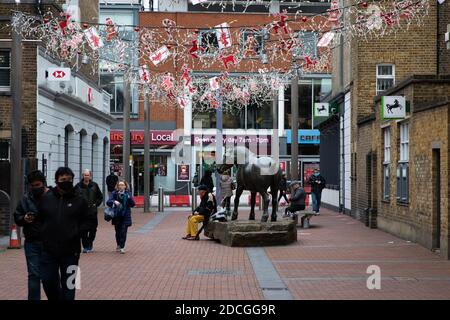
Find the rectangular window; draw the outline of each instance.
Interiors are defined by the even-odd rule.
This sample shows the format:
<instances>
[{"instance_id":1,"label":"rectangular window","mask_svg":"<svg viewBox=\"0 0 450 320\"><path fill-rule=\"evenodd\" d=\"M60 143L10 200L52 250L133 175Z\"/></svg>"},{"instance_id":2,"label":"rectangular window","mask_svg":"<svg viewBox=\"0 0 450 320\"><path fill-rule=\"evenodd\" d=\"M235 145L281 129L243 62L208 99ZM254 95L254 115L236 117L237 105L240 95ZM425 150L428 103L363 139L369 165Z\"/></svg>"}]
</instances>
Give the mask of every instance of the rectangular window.
<instances>
[{"instance_id":1,"label":"rectangular window","mask_svg":"<svg viewBox=\"0 0 450 320\"><path fill-rule=\"evenodd\" d=\"M383 130L384 132L384 164L386 164L390 163L390 158L391 144L390 140L391 142L390 128L387 128Z\"/></svg>"},{"instance_id":2,"label":"rectangular window","mask_svg":"<svg viewBox=\"0 0 450 320\"><path fill-rule=\"evenodd\" d=\"M263 37L260 31L253 30L249 29L241 30L241 53L244 58L258 57L262 54L263 50Z\"/></svg>"},{"instance_id":3,"label":"rectangular window","mask_svg":"<svg viewBox=\"0 0 450 320\"><path fill-rule=\"evenodd\" d=\"M377 65L376 68L376 94L378 95L382 93L384 91L394 86L395 84L395 65L389 64L391 65L384 64L382 65Z\"/></svg>"},{"instance_id":4,"label":"rectangular window","mask_svg":"<svg viewBox=\"0 0 450 320\"><path fill-rule=\"evenodd\" d=\"M400 162L408 162L409 160L409 123L405 123L400 125Z\"/></svg>"},{"instance_id":5,"label":"rectangular window","mask_svg":"<svg viewBox=\"0 0 450 320\"><path fill-rule=\"evenodd\" d=\"M305 57L316 58L317 56L317 47L318 37L316 32L310 31L303 31L299 33L299 44L298 55L301 57Z\"/></svg>"},{"instance_id":6,"label":"rectangular window","mask_svg":"<svg viewBox=\"0 0 450 320\"><path fill-rule=\"evenodd\" d=\"M101 78L101 82L103 89L109 93L112 97L110 101L110 112L113 114L118 114L123 113L124 103L124 92L123 77L122 75L118 75L103 73L100 78Z\"/></svg>"},{"instance_id":7,"label":"rectangular window","mask_svg":"<svg viewBox=\"0 0 450 320\"><path fill-rule=\"evenodd\" d=\"M6 141L0 141L0 160L9 160L9 143Z\"/></svg>"},{"instance_id":8,"label":"rectangular window","mask_svg":"<svg viewBox=\"0 0 450 320\"><path fill-rule=\"evenodd\" d=\"M217 37L216 32L215 30L200 30L199 33L199 42L200 46L202 49L202 53L205 55L212 54L216 52L218 50L219 46Z\"/></svg>"},{"instance_id":9,"label":"rectangular window","mask_svg":"<svg viewBox=\"0 0 450 320\"><path fill-rule=\"evenodd\" d=\"M408 203L409 199L408 193L409 187L409 127L409 123L403 123L399 125L400 145L400 155L398 164L397 169L397 201L404 203Z\"/></svg>"},{"instance_id":10,"label":"rectangular window","mask_svg":"<svg viewBox=\"0 0 450 320\"><path fill-rule=\"evenodd\" d=\"M0 91L7 92L11 91L10 90L11 80L11 63L10 50L0 50Z\"/></svg>"}]
</instances>

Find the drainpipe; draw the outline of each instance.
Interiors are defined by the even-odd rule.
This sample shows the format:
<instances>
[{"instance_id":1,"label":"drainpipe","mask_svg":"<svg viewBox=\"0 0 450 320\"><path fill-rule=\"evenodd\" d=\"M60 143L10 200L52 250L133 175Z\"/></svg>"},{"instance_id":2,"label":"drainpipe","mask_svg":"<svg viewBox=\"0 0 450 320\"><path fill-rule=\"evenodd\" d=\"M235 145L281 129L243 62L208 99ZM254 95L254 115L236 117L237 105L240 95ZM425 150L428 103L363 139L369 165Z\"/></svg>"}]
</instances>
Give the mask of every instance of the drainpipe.
<instances>
[{"instance_id":1,"label":"drainpipe","mask_svg":"<svg viewBox=\"0 0 450 320\"><path fill-rule=\"evenodd\" d=\"M440 72L440 40L439 36L440 22L440 4L438 3L436 3L436 75L439 76Z\"/></svg>"}]
</instances>

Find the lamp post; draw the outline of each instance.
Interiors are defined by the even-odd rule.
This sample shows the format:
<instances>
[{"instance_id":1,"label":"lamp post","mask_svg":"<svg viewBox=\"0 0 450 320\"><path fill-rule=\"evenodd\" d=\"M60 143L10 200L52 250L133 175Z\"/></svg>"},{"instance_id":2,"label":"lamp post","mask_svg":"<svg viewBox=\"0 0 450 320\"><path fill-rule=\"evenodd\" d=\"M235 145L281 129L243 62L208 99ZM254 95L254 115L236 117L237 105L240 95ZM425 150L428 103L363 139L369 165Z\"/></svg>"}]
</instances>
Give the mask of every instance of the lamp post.
<instances>
[{"instance_id":1,"label":"lamp post","mask_svg":"<svg viewBox=\"0 0 450 320\"><path fill-rule=\"evenodd\" d=\"M10 212L9 231L13 223L13 214L16 206L19 201L22 191L23 182L22 173L22 124L22 69L22 39L20 34L14 28L11 28L12 38L12 49L11 53L12 61L11 85L12 97L11 128L11 157L10 192L11 196L10 207Z\"/></svg>"},{"instance_id":2,"label":"lamp post","mask_svg":"<svg viewBox=\"0 0 450 320\"><path fill-rule=\"evenodd\" d=\"M294 63L293 76L291 80L291 141L291 180L298 180L298 84L299 78L297 70L298 70L296 63Z\"/></svg>"},{"instance_id":3,"label":"lamp post","mask_svg":"<svg viewBox=\"0 0 450 320\"><path fill-rule=\"evenodd\" d=\"M145 131L144 134L144 212L150 212L150 172L149 168L150 164L150 133L149 135L150 125L149 105L148 96L146 91L144 88L144 119L145 117L144 124Z\"/></svg>"},{"instance_id":4,"label":"lamp post","mask_svg":"<svg viewBox=\"0 0 450 320\"><path fill-rule=\"evenodd\" d=\"M124 99L123 122L123 178L129 183L131 183L130 174L130 86L128 81L124 81Z\"/></svg>"}]
</instances>

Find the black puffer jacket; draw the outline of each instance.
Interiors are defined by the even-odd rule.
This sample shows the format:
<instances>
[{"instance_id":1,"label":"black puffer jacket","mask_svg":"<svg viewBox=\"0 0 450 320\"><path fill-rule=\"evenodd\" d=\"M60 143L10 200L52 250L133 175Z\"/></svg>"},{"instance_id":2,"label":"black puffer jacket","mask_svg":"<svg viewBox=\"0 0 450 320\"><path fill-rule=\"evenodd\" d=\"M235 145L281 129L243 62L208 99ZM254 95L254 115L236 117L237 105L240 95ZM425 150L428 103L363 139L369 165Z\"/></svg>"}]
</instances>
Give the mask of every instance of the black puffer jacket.
<instances>
[{"instance_id":1,"label":"black puffer jacket","mask_svg":"<svg viewBox=\"0 0 450 320\"><path fill-rule=\"evenodd\" d=\"M97 208L102 202L103 200L103 195L97 183L90 181L88 185L85 185L82 180L75 186L78 188L78 192L83 196L83 198L87 200L89 209L91 212L95 217L97 219ZM98 220L97 220L97 224L98 224Z\"/></svg>"},{"instance_id":2,"label":"black puffer jacket","mask_svg":"<svg viewBox=\"0 0 450 320\"><path fill-rule=\"evenodd\" d=\"M35 199L31 193L26 193L20 201L15 210L14 215L14 219L16 224L23 227L23 232L25 237L27 241L39 241L41 238L40 234L42 225L41 218L38 212L38 206L39 200ZM35 218L32 223L27 223L24 219L25 215L30 212L35 213Z\"/></svg>"},{"instance_id":3,"label":"black puffer jacket","mask_svg":"<svg viewBox=\"0 0 450 320\"><path fill-rule=\"evenodd\" d=\"M41 238L43 242L43 247L45 251L55 255L62 255L80 253L81 249L80 242L82 232L90 230L95 223L95 218L89 210L87 201L73 189L73 192L61 196L56 187L43 196L38 206L39 213L42 221Z\"/></svg>"},{"instance_id":4,"label":"black puffer jacket","mask_svg":"<svg viewBox=\"0 0 450 320\"><path fill-rule=\"evenodd\" d=\"M201 201L199 205L194 211L198 212L199 214L204 216L205 220L209 220L210 216L215 213L217 212L217 204L215 196L211 193L205 193L205 194L201 199Z\"/></svg>"}]
</instances>

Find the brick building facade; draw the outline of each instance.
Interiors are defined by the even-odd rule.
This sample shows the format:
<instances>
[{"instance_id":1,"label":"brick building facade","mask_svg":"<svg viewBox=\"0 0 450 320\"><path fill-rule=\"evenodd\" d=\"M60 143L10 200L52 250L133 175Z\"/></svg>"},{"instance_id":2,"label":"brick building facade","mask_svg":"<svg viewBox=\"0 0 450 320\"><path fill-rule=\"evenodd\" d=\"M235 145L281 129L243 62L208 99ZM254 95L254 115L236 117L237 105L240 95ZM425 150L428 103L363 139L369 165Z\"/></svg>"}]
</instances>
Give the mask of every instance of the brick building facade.
<instances>
[{"instance_id":1,"label":"brick building facade","mask_svg":"<svg viewBox=\"0 0 450 320\"><path fill-rule=\"evenodd\" d=\"M411 25L408 30L398 32L394 35L365 41L353 39L340 50L335 50L334 62L336 73L334 77L332 101L341 99L341 119L350 116L350 136L347 140L348 148L336 157L342 162L341 169L346 171L344 175L351 187L351 198L342 210L371 227L378 227L408 240L417 242L430 249L440 249L442 256L449 258L448 159L448 144L449 132L448 115L449 77L449 53L444 42L444 34L450 21L450 3L439 4L430 0L430 9L422 24ZM381 115L381 96L402 96L407 100L407 117L401 120L384 120ZM342 98L344 94L349 98L350 112L346 109ZM340 60L339 54L344 55Z\"/></svg>"}]
</instances>

